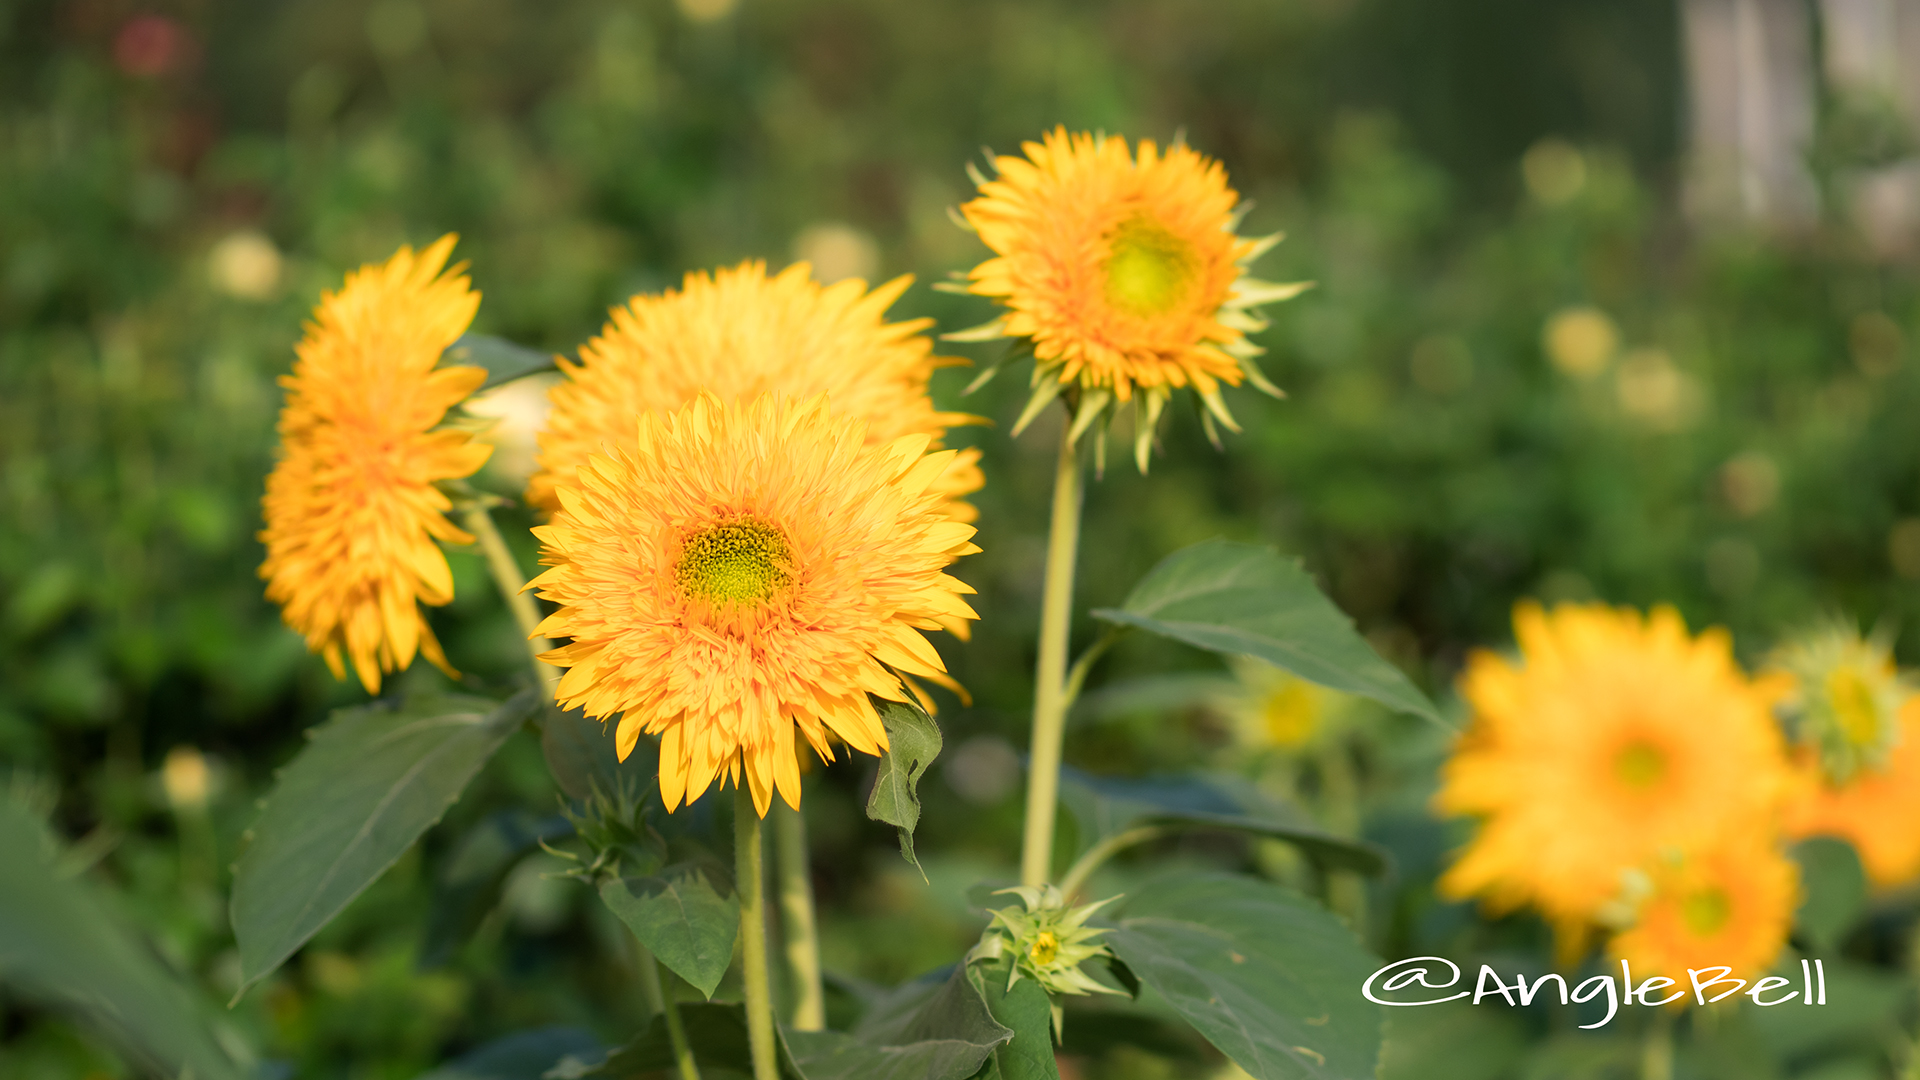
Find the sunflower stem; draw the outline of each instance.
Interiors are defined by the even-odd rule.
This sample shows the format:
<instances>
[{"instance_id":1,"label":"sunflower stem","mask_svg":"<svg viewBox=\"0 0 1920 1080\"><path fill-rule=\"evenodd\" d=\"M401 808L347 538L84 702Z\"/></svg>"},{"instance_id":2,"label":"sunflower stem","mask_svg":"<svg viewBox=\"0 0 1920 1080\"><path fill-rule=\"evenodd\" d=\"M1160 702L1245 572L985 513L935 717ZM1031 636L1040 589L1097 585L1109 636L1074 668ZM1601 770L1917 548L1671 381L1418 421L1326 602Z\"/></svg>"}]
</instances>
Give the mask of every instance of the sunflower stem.
<instances>
[{"instance_id":1,"label":"sunflower stem","mask_svg":"<svg viewBox=\"0 0 1920 1080\"><path fill-rule=\"evenodd\" d=\"M785 959L790 982L791 1004L789 1023L795 1031L817 1031L825 1029L824 996L805 819L803 813L777 800L772 808Z\"/></svg>"},{"instance_id":2,"label":"sunflower stem","mask_svg":"<svg viewBox=\"0 0 1920 1080\"><path fill-rule=\"evenodd\" d=\"M1113 856L1126 848L1169 835L1175 831L1171 826L1145 825L1124 831L1108 838L1087 851L1073 864L1062 878L1058 887L1065 902L1071 905L1076 893L1081 889L1092 873Z\"/></svg>"},{"instance_id":3,"label":"sunflower stem","mask_svg":"<svg viewBox=\"0 0 1920 1080\"><path fill-rule=\"evenodd\" d=\"M552 641L536 632L541 619L533 597L524 591L526 580L485 505L475 501L461 516L465 528L476 537L494 579L525 640L537 685L557 683L562 673L559 669L540 660L540 655L554 648Z\"/></svg>"},{"instance_id":4,"label":"sunflower stem","mask_svg":"<svg viewBox=\"0 0 1920 1080\"><path fill-rule=\"evenodd\" d=\"M1021 884L1036 887L1050 878L1066 707L1065 667L1069 641L1073 583L1082 500L1082 475L1072 431L1072 416L1064 416L1062 424L1044 581L1029 776L1021 866Z\"/></svg>"},{"instance_id":5,"label":"sunflower stem","mask_svg":"<svg viewBox=\"0 0 1920 1080\"><path fill-rule=\"evenodd\" d=\"M1642 1080L1674 1080L1674 1058L1673 1013L1668 1007L1656 1007L1656 1013L1651 1019L1646 1030L1642 1050Z\"/></svg>"},{"instance_id":6,"label":"sunflower stem","mask_svg":"<svg viewBox=\"0 0 1920 1080\"><path fill-rule=\"evenodd\" d=\"M678 1080L702 1080L674 996L670 996L663 985L657 961L650 950L636 942L639 976L642 992L650 1009L665 1017Z\"/></svg>"},{"instance_id":7,"label":"sunflower stem","mask_svg":"<svg viewBox=\"0 0 1920 1080\"><path fill-rule=\"evenodd\" d=\"M742 777L735 790L735 885L740 907L740 933L746 1016L754 1080L780 1080L776 1057L774 1022L771 1002L764 897L762 824L752 796Z\"/></svg>"}]
</instances>

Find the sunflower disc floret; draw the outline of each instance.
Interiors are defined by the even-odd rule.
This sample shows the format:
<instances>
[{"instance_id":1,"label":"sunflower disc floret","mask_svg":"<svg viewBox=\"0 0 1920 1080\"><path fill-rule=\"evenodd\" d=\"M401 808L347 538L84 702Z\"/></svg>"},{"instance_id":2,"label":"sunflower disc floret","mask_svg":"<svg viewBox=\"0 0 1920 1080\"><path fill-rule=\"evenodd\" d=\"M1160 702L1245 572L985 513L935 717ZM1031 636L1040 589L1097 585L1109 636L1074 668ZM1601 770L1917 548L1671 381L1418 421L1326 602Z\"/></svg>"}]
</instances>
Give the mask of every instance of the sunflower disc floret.
<instances>
[{"instance_id":1,"label":"sunflower disc floret","mask_svg":"<svg viewBox=\"0 0 1920 1080\"><path fill-rule=\"evenodd\" d=\"M961 596L974 591L944 571L956 558L975 551L972 526L952 520L935 482L952 467L956 451L926 452L933 436L913 433L875 446L863 420L833 414L824 395L803 403L771 395L730 403L708 394L677 411L641 414L634 436L605 456L591 456L555 492L558 507L549 524L535 529L548 570L528 586L559 606L538 632L571 640L542 658L567 670L558 687L558 701L596 718L618 717L615 747L624 761L643 733L660 739L659 783L668 811L699 797L717 778L748 786L763 816L775 791L796 808L801 797L796 735L824 760L833 760L835 742L872 755L887 747L887 736L869 695L899 701L925 697L916 678L951 685L943 662L923 633L976 616Z\"/></svg>"},{"instance_id":2,"label":"sunflower disc floret","mask_svg":"<svg viewBox=\"0 0 1920 1080\"><path fill-rule=\"evenodd\" d=\"M418 253L405 246L387 262L350 273L340 291L324 295L300 344L278 425L281 441L263 502L266 596L282 606L283 616L340 679L350 664L369 693L378 692L383 673L407 668L417 652L450 671L418 604L445 605L453 598L452 572L434 540L471 544L472 538L445 518L452 502L435 485L474 474L491 452L464 430L439 427L448 410L473 393L487 377L482 367L436 367L444 350L468 328L480 300L459 267L442 273L455 241L451 234Z\"/></svg>"},{"instance_id":3,"label":"sunflower disc floret","mask_svg":"<svg viewBox=\"0 0 1920 1080\"><path fill-rule=\"evenodd\" d=\"M1134 403L1136 462L1145 471L1155 426L1174 389L1192 387L1202 399L1210 437L1216 422L1238 431L1219 387L1245 381L1279 397L1253 362L1261 351L1246 338L1268 326L1257 306L1290 298L1307 286L1260 282L1246 274L1250 263L1280 240L1279 235L1247 240L1236 235L1239 199L1219 164L1180 144L1163 150L1145 139L1134 152L1123 138L1069 133L1060 127L1016 156L995 157L996 178L977 177L980 195L960 208L965 221L996 254L970 271L964 290L999 301L1008 311L988 324L953 336L954 340L1026 339L1036 360L1034 391L1015 433L1066 389L1075 402L1075 435L1095 425L1103 441L1112 408Z\"/></svg>"}]
</instances>

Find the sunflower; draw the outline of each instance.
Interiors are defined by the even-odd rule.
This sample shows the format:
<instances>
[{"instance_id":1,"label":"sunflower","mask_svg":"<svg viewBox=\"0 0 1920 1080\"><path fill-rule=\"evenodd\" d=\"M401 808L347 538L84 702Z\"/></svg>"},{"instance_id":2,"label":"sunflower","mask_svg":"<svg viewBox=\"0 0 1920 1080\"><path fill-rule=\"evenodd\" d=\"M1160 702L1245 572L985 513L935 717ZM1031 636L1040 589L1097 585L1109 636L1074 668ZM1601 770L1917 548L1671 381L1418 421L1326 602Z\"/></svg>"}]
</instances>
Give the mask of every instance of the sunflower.
<instances>
[{"instance_id":1,"label":"sunflower","mask_svg":"<svg viewBox=\"0 0 1920 1080\"><path fill-rule=\"evenodd\" d=\"M461 430L436 430L447 410L469 396L487 377L482 367L436 367L442 353L469 325L480 301L459 265L443 272L456 238L449 234L417 254L405 246L387 262L350 273L341 291L324 295L300 344L277 429L282 439L263 502L266 596L282 606L284 618L340 679L349 661L370 694L378 691L383 673L407 668L417 651L450 673L444 656L416 602L444 606L454 595L449 565L434 541L473 542L443 515L452 505L434 483L469 476L486 461L491 449Z\"/></svg>"},{"instance_id":2,"label":"sunflower","mask_svg":"<svg viewBox=\"0 0 1920 1080\"><path fill-rule=\"evenodd\" d=\"M1335 728L1352 699L1348 695L1316 684L1259 660L1237 655L1228 658L1238 684L1237 692L1221 695L1217 704L1230 720L1235 743L1248 750L1275 749L1297 753Z\"/></svg>"},{"instance_id":3,"label":"sunflower","mask_svg":"<svg viewBox=\"0 0 1920 1080\"><path fill-rule=\"evenodd\" d=\"M1275 285L1246 277L1247 266L1282 238L1243 239L1235 234L1239 199L1219 164L1178 143L1163 152L1144 139L1134 154L1123 138L1068 133L1063 127L1022 148L1026 156L994 158L997 180L975 176L981 194L960 208L966 222L996 254L970 271L965 291L996 299L1008 309L999 319L951 337L956 340L1029 339L1036 362L1033 392L1015 434L1068 385L1079 388L1073 423L1076 437L1112 406L1135 402L1135 454L1145 472L1154 426L1173 389L1192 386L1204 401L1206 430L1217 440L1214 421L1238 431L1218 388L1246 380L1279 397L1253 362L1260 351L1245 336L1267 327L1254 308L1299 294L1305 284Z\"/></svg>"},{"instance_id":4,"label":"sunflower","mask_svg":"<svg viewBox=\"0 0 1920 1080\"><path fill-rule=\"evenodd\" d=\"M1817 629L1777 651L1773 667L1792 677L1797 687L1785 703L1795 743L1817 756L1828 783L1841 786L1859 769L1881 767L1900 736L1899 713L1913 690L1900 679L1888 641L1862 637L1854 626L1837 624Z\"/></svg>"},{"instance_id":5,"label":"sunflower","mask_svg":"<svg viewBox=\"0 0 1920 1080\"><path fill-rule=\"evenodd\" d=\"M1804 786L1789 806L1786 816L1786 832L1791 836L1834 835L1848 840L1855 848L1870 879L1880 888L1892 887L1920 878L1920 698L1909 697L1898 712L1897 735L1881 764L1861 767L1844 783L1835 784L1809 755Z\"/></svg>"},{"instance_id":6,"label":"sunflower","mask_svg":"<svg viewBox=\"0 0 1920 1080\"><path fill-rule=\"evenodd\" d=\"M831 415L824 395L802 404L767 394L745 403L704 395L679 411L640 414L636 436L608 456L592 456L555 492L559 506L548 525L535 529L548 570L531 584L558 607L538 632L572 640L542 658L568 670L557 688L560 702L599 719L619 714L615 747L624 761L642 733L660 735L660 790L669 811L696 798L721 776L748 785L763 816L776 788L791 806L800 803L795 731L825 760L832 760L834 740L871 755L887 747L887 736L868 694L899 701L922 696L914 677L949 683L941 658L920 632L977 616L960 597L973 590L943 572L956 557L973 552L971 526L952 520L934 486L958 452L926 453L932 434L912 434L875 446L864 420Z\"/></svg>"},{"instance_id":7,"label":"sunflower","mask_svg":"<svg viewBox=\"0 0 1920 1080\"><path fill-rule=\"evenodd\" d=\"M1691 638L1677 612L1662 606L1644 618L1632 609L1564 605L1549 613L1529 602L1517 605L1514 619L1521 663L1483 652L1472 655L1459 689L1474 711L1472 724L1446 766L1435 806L1444 813L1481 816L1479 833L1441 880L1442 891L1457 898L1481 894L1495 910L1533 902L1562 930L1584 924L1622 889L1626 876L1657 858L1700 849L1727 835L1771 821L1787 783L1782 744L1769 711L1778 686L1749 679L1734 662L1729 636L1716 629Z\"/></svg>"},{"instance_id":8,"label":"sunflower","mask_svg":"<svg viewBox=\"0 0 1920 1080\"><path fill-rule=\"evenodd\" d=\"M828 392L837 413L865 420L870 443L878 447L908 434L928 434L935 450L949 426L978 422L966 414L937 412L926 392L933 370L963 361L933 356L927 319L888 324L883 315L913 280L905 275L869 292L858 279L822 287L802 262L769 279L762 262L748 262L731 269L687 274L681 291L635 298L612 312L612 321L580 350L579 363L559 362L567 380L553 389L546 430L539 438L539 470L528 484L527 499L548 512L557 508L556 486L568 483L590 455L631 444L637 413L678 410L704 392L728 402L771 392L801 399ZM936 479L933 491L949 497L948 513L958 520L973 521L975 509L959 498L983 486L977 449L955 455L947 473Z\"/></svg>"},{"instance_id":9,"label":"sunflower","mask_svg":"<svg viewBox=\"0 0 1920 1080\"><path fill-rule=\"evenodd\" d=\"M1626 960L1637 977L1660 975L1675 979L1686 989L1686 971L1730 966L1731 977L1751 980L1771 967L1787 938L1799 900L1798 867L1759 831L1661 865L1651 874L1651 891L1630 927L1613 937L1609 949L1616 958ZM1673 1004L1693 1000L1691 993Z\"/></svg>"}]
</instances>

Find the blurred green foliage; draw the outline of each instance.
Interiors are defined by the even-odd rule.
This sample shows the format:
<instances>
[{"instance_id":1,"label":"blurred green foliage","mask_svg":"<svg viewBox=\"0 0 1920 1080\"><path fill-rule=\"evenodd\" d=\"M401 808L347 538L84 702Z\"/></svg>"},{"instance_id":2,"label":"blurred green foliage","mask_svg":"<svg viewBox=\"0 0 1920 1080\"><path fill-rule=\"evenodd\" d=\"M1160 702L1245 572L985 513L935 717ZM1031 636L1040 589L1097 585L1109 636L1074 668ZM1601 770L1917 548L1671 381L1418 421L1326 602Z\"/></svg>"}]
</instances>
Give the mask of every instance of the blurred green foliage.
<instances>
[{"instance_id":1,"label":"blurred green foliage","mask_svg":"<svg viewBox=\"0 0 1920 1080\"><path fill-rule=\"evenodd\" d=\"M1379 648L1443 698L1468 648L1503 645L1516 597L1677 603L1692 625L1727 624L1756 659L1778 632L1833 611L1909 624L1920 606L1920 332L1914 265L1875 259L1838 223L1789 239L1695 235L1676 214L1681 74L1674 7L1651 0L0 0L0 767L90 853L168 960L224 998L239 980L224 908L230 862L272 772L328 707L361 699L331 680L260 595L253 536L280 395L274 383L317 296L348 269L452 229L485 297L477 328L550 350L594 333L607 307L691 269L806 252L927 283L966 267L982 250L946 215L968 193L964 164L1057 124L1166 139L1181 131L1255 201L1250 232L1289 231L1261 276L1320 283L1276 314L1266 365L1287 401L1229 396L1246 429L1218 454L1176 416L1144 478L1117 457L1089 497L1081 607L1114 604L1161 554L1218 534L1297 552ZM302 1077L407 1078L501 1030L568 1022L620 1038L640 1022L621 929L538 853L510 874L501 908L440 968L416 965L432 884L463 832L504 806L547 812L553 786L531 740L513 740L446 823L232 1015L265 1054ZM980 878L1011 877L1052 436L969 429L985 450L984 551L960 568L981 591L982 633L944 650L978 703L946 711L946 783L928 783L918 843L931 885L905 867L889 831L861 819L858 765L825 772L809 797L829 968L893 983L948 961L978 934L964 890ZM1369 831L1399 857L1399 875L1374 889L1374 947L1391 954L1538 948L1539 928L1431 899L1442 855L1454 839L1423 810L1442 738L1383 718L1355 738ZM1218 763L1222 734L1202 711L1090 721L1069 734L1069 760L1122 774ZM508 686L522 663L478 557L454 551L458 600L438 619L454 662L481 688ZM12 997L0 997L0 1076L131 1075L70 1026ZM1618 327L1619 354L1585 378L1557 370L1542 345L1547 321L1563 308L1598 307ZM1849 941L1859 979L1884 981L1912 921L1911 905L1882 909ZM963 374L942 375L942 401L1005 424L1022 395L1005 377L962 404ZM986 305L916 287L898 316L937 316L944 330L986 318ZM1212 666L1198 655L1125 644L1096 674ZM165 757L183 745L207 753L206 801L169 791ZM1520 155L1550 136L1579 179L1529 188ZM1584 1060L1596 1076L1617 1044L1560 1034L1537 1062ZM1188 1075L1143 1051L1085 1064L1103 1076ZM1903 1036L1813 1033L1877 1068ZM1502 1046L1537 1038L1536 1018L1475 1017ZM1198 861L1245 860L1245 848L1196 842L1179 855Z\"/></svg>"}]
</instances>

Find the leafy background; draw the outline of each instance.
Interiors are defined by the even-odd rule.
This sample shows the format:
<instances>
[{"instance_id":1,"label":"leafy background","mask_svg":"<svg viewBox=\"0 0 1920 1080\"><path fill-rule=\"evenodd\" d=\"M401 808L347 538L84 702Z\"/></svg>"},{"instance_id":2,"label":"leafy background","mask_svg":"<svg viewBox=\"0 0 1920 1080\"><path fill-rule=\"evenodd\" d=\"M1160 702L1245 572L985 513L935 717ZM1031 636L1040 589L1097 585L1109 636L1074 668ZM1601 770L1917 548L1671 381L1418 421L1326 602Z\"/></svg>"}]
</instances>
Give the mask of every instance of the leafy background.
<instances>
[{"instance_id":1,"label":"leafy background","mask_svg":"<svg viewBox=\"0 0 1920 1080\"><path fill-rule=\"evenodd\" d=\"M962 166L1058 124L1189 142L1222 159L1253 206L1248 230L1289 232L1263 276L1319 281L1262 339L1287 401L1229 395L1247 429L1218 454L1179 416L1150 477L1117 459L1090 496L1079 601L1111 608L1162 554L1216 535L1295 553L1380 649L1444 702L1467 649L1504 644L1511 602L1523 596L1677 603L1692 625L1728 624L1749 660L1786 629L1832 612L1899 627L1920 607L1920 386L1910 340L1920 327L1913 263L1874 259L1834 206L1820 226L1790 238L1697 234L1678 213L1682 75L1675 7L1651 0L1367 0L892 3L874 0L573 0L0 1L0 783L50 817L177 969L223 1000L241 981L225 910L230 870L258 797L326 710L364 697L327 676L259 594L257 508L291 344L317 295L353 266L454 229L485 298L477 329L560 351L596 331L609 305L694 269L806 252L919 278L895 311L957 330L987 318L984 305L924 287L982 254L945 214L970 190ZM620 1038L643 1017L616 921L538 851L513 867L470 942L428 949L421 938L461 838L501 809L550 814L556 797L534 740L518 736L436 830L228 1021L298 1077L408 1078L502 1030L565 1022ZM861 818L862 768L828 769L808 795L829 968L892 984L951 960L979 931L965 888L1012 872L1052 433L1005 439L1020 380L1005 377L963 404L1002 425L961 433L986 449L981 546L961 575L981 589L982 633L943 649L977 704L943 709L947 747L915 840L929 883L899 860L892 830ZM1358 738L1364 831L1396 854L1396 872L1372 886L1367 934L1382 954L1510 955L1540 948L1540 927L1434 900L1431 879L1459 835L1423 810L1442 739L1416 724L1377 717ZM1542 1015L1481 1011L1394 1028L1386 1066L1455 1067L1465 1075L1604 1075L1633 1063L1627 1034L1576 1036ZM1891 899L1845 940L1873 1006L1849 1029L1777 1034L1768 1069L1870 1077L1906 1058L1911 988L1902 966L1915 905ZM1227 740L1217 715L1182 708L1120 710L1075 721L1067 760L1116 775L1222 763ZM1663 348L1679 373L1684 407L1649 416L1611 375L1575 381L1545 361L1543 324L1572 303L1610 312L1626 346ZM83 1028L0 989L0 1076L132 1076ZM435 622L474 689L510 686L523 662L477 556L454 551L458 598ZM1068 1059L1083 1077L1208 1076L1219 1061L1135 1047ZM1588 179L1569 200L1530 195L1518 163L1547 137L1579 147ZM1093 676L1219 669L1200 653L1127 642ZM204 811L167 800L163 763L180 746L206 754L213 793ZM214 253L249 233L272 243L278 273L239 282ZM1198 865L1240 865L1260 851L1207 839L1171 850ZM936 391L951 406L966 375L945 372ZM1501 1052L1446 1054L1447 1039Z\"/></svg>"}]
</instances>

